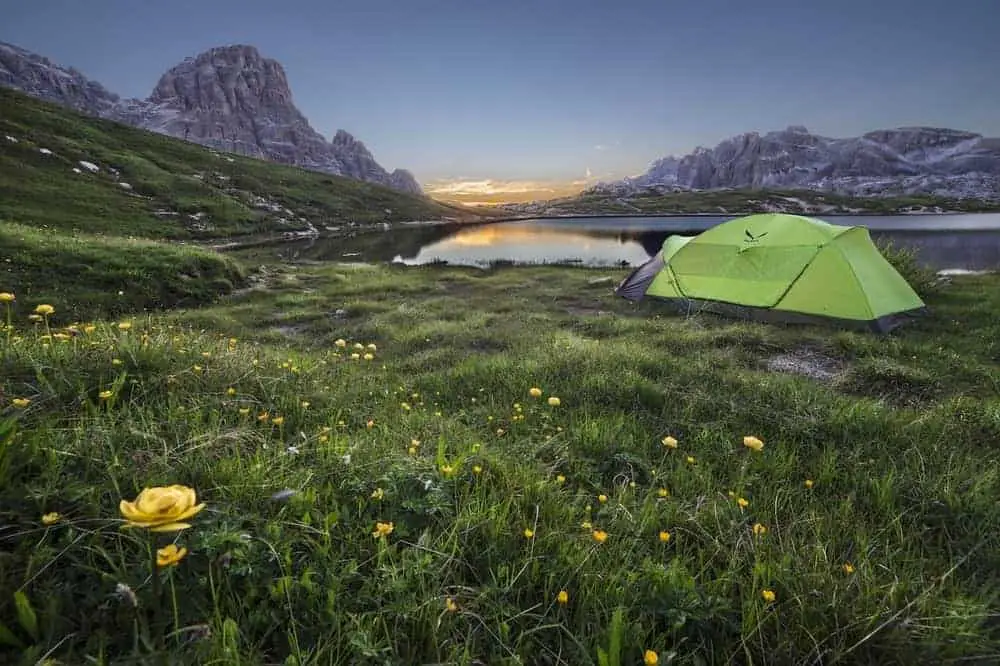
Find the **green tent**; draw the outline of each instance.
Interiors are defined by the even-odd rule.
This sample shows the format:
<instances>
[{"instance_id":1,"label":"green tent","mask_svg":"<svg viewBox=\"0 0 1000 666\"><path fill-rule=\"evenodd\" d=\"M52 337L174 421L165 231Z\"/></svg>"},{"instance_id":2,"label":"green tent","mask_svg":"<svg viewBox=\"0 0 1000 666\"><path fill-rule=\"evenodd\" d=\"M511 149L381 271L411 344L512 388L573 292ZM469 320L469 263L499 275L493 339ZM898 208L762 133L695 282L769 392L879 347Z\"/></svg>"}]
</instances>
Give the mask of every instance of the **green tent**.
<instances>
[{"instance_id":1,"label":"green tent","mask_svg":"<svg viewBox=\"0 0 1000 666\"><path fill-rule=\"evenodd\" d=\"M617 288L616 293L635 302L646 296L662 299L685 311L705 310L728 315L767 321L800 322L824 322L885 333L926 309L920 298L873 244L866 227L833 225L813 218L784 214L758 214L726 221L694 237L668 236L658 254L632 272Z\"/></svg>"}]
</instances>

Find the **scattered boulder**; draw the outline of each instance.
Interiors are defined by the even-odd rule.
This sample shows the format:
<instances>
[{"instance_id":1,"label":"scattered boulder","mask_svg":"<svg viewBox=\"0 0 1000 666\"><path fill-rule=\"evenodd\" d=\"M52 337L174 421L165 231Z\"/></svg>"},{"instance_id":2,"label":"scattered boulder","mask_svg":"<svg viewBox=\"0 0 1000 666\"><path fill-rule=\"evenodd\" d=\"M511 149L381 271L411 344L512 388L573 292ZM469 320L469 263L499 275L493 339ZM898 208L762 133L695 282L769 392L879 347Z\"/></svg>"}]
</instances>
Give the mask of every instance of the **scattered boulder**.
<instances>
[{"instance_id":1,"label":"scattered boulder","mask_svg":"<svg viewBox=\"0 0 1000 666\"><path fill-rule=\"evenodd\" d=\"M99 167L95 164L91 162L82 160L78 164L92 173L96 173L99 172Z\"/></svg>"},{"instance_id":2,"label":"scattered boulder","mask_svg":"<svg viewBox=\"0 0 1000 666\"><path fill-rule=\"evenodd\" d=\"M49 155L53 155L52 151L46 148L39 148L39 151L41 154L49 156Z\"/></svg>"}]
</instances>

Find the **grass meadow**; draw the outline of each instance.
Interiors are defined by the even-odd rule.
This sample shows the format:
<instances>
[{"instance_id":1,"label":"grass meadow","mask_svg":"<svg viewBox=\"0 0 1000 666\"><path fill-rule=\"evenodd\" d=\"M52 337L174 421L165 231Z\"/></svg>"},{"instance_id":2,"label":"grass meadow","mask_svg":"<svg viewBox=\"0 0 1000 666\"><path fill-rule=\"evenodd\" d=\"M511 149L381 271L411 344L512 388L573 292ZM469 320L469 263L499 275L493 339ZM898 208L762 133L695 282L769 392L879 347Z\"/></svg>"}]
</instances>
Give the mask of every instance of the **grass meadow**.
<instances>
[{"instance_id":1,"label":"grass meadow","mask_svg":"<svg viewBox=\"0 0 1000 666\"><path fill-rule=\"evenodd\" d=\"M264 280L201 307L86 319L67 302L0 302L0 478L0 662L14 664L834 664L988 663L1000 657L997 445L1000 439L1000 284L995 276L963 276L927 295L933 316L889 336L666 315L653 304L633 305L610 293L625 271L550 267L414 267L329 265L273 269Z\"/></svg>"}]
</instances>

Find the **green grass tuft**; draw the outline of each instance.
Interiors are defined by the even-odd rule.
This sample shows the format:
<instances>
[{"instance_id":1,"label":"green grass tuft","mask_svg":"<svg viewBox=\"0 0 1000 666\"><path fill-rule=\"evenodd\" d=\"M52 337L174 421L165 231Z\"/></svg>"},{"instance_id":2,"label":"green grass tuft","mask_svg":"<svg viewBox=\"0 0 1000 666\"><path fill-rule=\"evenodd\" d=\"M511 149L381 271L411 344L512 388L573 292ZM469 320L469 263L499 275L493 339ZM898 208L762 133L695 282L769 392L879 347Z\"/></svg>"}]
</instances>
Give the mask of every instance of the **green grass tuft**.
<instances>
[{"instance_id":1,"label":"green grass tuft","mask_svg":"<svg viewBox=\"0 0 1000 666\"><path fill-rule=\"evenodd\" d=\"M114 317L127 313L204 305L246 283L246 270L233 259L205 249L136 239L104 238L81 233L69 234L42 231L23 225L0 222L0 282L4 290L16 294L18 311L29 311L41 303L59 303L53 322L63 323L101 316Z\"/></svg>"}]
</instances>

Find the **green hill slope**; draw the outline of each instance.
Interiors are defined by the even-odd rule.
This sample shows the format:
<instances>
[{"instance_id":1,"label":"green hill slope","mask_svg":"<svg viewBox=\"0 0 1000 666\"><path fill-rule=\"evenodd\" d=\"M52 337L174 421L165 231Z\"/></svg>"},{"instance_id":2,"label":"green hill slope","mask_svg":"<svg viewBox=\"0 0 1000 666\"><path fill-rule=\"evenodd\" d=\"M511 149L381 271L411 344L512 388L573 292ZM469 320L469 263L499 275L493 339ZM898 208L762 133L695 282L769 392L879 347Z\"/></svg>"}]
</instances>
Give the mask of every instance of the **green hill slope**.
<instances>
[{"instance_id":1,"label":"green hill slope","mask_svg":"<svg viewBox=\"0 0 1000 666\"><path fill-rule=\"evenodd\" d=\"M360 181L215 151L198 145L108 121L94 118L0 87L0 219L34 226L105 234L168 239L220 238L253 234L301 231L317 228L451 218L460 220L479 218L475 212ZM81 161L97 165L93 173Z\"/></svg>"}]
</instances>

